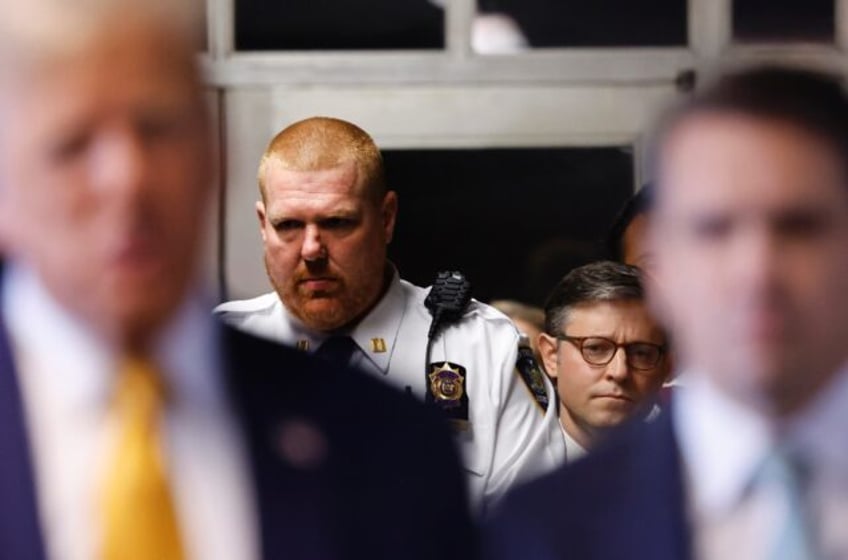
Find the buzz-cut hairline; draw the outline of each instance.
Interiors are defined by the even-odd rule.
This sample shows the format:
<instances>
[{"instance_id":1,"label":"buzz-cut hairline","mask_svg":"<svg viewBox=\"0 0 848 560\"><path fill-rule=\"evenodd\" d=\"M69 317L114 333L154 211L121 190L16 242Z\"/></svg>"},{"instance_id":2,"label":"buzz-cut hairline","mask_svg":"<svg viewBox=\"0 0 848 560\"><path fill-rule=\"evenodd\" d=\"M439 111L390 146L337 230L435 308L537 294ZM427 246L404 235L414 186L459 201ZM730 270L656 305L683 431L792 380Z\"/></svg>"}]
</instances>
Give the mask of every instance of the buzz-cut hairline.
<instances>
[{"instance_id":1,"label":"buzz-cut hairline","mask_svg":"<svg viewBox=\"0 0 848 560\"><path fill-rule=\"evenodd\" d=\"M352 162L356 164L360 182L366 194L375 201L382 200L387 190L382 154L371 136L355 124L337 118L317 116L293 123L275 135L268 145L259 163L257 178L261 197L265 200L268 174L271 166L276 164L288 169L299 171L312 171L329 169L345 163Z\"/></svg>"}]
</instances>

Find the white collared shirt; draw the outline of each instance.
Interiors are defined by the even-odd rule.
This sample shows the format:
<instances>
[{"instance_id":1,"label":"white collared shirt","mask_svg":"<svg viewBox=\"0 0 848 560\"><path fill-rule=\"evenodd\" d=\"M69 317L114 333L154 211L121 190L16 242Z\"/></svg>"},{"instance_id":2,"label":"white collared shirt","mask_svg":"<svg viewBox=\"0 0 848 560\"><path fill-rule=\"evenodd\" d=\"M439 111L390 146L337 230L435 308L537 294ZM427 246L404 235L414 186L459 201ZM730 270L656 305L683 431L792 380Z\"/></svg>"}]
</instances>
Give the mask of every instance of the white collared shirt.
<instances>
[{"instance_id":1,"label":"white collared shirt","mask_svg":"<svg viewBox=\"0 0 848 560\"><path fill-rule=\"evenodd\" d=\"M565 427L561 425L562 433L564 438L566 451L566 462L571 463L581 458L587 454L587 450L576 441L567 431Z\"/></svg>"},{"instance_id":2,"label":"white collared shirt","mask_svg":"<svg viewBox=\"0 0 848 560\"><path fill-rule=\"evenodd\" d=\"M460 321L447 329L435 341L429 363L448 361L465 368L469 410L470 430L456 434L466 471L472 500L482 512L516 483L536 476L554 468L564 461L565 449L553 398L546 411L540 410L515 368L518 351L519 335L511 321L492 307L473 301ZM423 400L427 392L426 372L428 366L426 356L427 336L432 318L424 304L428 290L401 280L396 272L386 293L368 315L347 333L357 344L358 350L351 360L351 364L384 380L388 383ZM222 304L215 310L226 322L249 333L310 351L318 349L328 335L310 330L288 312L275 292L254 298ZM545 378L549 396L554 393L550 382Z\"/></svg>"},{"instance_id":3,"label":"white collared shirt","mask_svg":"<svg viewBox=\"0 0 848 560\"><path fill-rule=\"evenodd\" d=\"M407 309L402 281L395 277L386 293L368 315L347 333L333 333L348 335L353 339L357 347L348 365L382 376L402 390L407 389L401 378L387 376ZM249 300L229 302L219 305L215 310L225 321L251 334L287 344L309 352L315 352L331 335L310 330L297 318L288 313L275 292L271 292ZM416 393L423 398L424 385ZM424 369L424 358L422 353L420 368Z\"/></svg>"},{"instance_id":4,"label":"white collared shirt","mask_svg":"<svg viewBox=\"0 0 848 560\"><path fill-rule=\"evenodd\" d=\"M108 412L118 357L53 301L33 274L17 266L9 266L4 274L3 307L21 389L33 458L40 516L48 557L54 560L89 560L99 555L98 487L115 431ZM186 303L156 344L155 357L175 397L165 420L164 434L169 475L187 557L207 560L252 559L259 557L258 527L248 467L232 413L223 392L214 329L206 308L197 300Z\"/></svg>"},{"instance_id":5,"label":"white collared shirt","mask_svg":"<svg viewBox=\"0 0 848 560\"><path fill-rule=\"evenodd\" d=\"M765 558L776 539L786 512L785 496L777 489L754 484L755 477L765 458L778 442L775 427L767 419L726 396L705 376L689 372L687 376L687 388L677 393L673 408L673 419L683 461L690 517L694 531L693 544L696 558L703 560L734 558ZM848 558L848 462L848 445L846 438L848 423L848 369L837 375L814 402L782 428L780 444L796 450L812 465L808 502L815 517L816 536L823 558Z\"/></svg>"}]
</instances>

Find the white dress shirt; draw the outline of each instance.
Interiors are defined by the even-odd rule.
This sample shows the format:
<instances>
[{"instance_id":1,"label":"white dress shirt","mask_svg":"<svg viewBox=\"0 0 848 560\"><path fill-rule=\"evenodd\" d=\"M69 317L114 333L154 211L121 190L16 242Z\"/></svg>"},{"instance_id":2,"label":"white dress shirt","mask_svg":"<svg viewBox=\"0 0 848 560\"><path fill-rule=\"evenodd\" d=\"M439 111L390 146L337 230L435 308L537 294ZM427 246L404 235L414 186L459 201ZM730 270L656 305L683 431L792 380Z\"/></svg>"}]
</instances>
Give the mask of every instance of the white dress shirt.
<instances>
[{"instance_id":1,"label":"white dress shirt","mask_svg":"<svg viewBox=\"0 0 848 560\"><path fill-rule=\"evenodd\" d=\"M571 463L581 458L587 454L587 450L576 441L567 431L564 426L561 426L562 432L564 439L566 451L566 456L565 458L567 463Z\"/></svg>"},{"instance_id":2,"label":"white dress shirt","mask_svg":"<svg viewBox=\"0 0 848 560\"><path fill-rule=\"evenodd\" d=\"M455 434L462 455L472 500L482 512L515 484L553 469L564 461L565 448L556 413L555 399L551 399L547 410L541 410L516 370L519 334L508 317L487 305L472 300L460 321L445 329L434 341L430 364L448 361L465 367L470 429ZM358 347L350 363L423 400L427 392L426 363L427 336L432 317L424 305L428 290L404 281L395 273L387 292L372 310L347 333ZM225 303L216 308L222 319L247 332L309 351L317 350L328 335L310 330L288 312L275 292L252 299ZM545 378L548 395L554 394L550 382Z\"/></svg>"},{"instance_id":3,"label":"white dress shirt","mask_svg":"<svg viewBox=\"0 0 848 560\"><path fill-rule=\"evenodd\" d=\"M107 413L119 358L97 338L53 301L33 274L13 265L5 271L3 306L24 404L33 458L39 510L48 557L54 560L89 560L99 555L98 486L116 430ZM197 300L187 302L160 337L154 355L175 397L162 424L169 471L183 542L188 557L206 560L254 559L259 557L258 525L248 467L233 416L223 393L214 326L205 307Z\"/></svg>"},{"instance_id":4,"label":"white dress shirt","mask_svg":"<svg viewBox=\"0 0 848 560\"><path fill-rule=\"evenodd\" d=\"M690 518L694 531L693 545L696 559L706 560L734 558L757 559L767 557L785 518L787 502L781 489L756 483L758 470L775 445L779 444L799 453L811 466L808 500L819 550L823 559L848 558L848 441L848 370L844 370L799 414L779 427L758 414L726 396L703 375L687 374L687 388L676 393L673 420L683 460Z\"/></svg>"}]
</instances>

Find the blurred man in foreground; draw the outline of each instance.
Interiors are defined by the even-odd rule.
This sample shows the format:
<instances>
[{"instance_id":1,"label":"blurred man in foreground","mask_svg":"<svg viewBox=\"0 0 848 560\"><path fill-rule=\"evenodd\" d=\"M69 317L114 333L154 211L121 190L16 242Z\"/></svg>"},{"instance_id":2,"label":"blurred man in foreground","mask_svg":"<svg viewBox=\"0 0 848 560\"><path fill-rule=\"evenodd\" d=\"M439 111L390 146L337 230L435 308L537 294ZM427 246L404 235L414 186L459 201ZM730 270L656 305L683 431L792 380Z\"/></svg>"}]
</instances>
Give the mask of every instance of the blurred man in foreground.
<instances>
[{"instance_id":1,"label":"blurred man in foreground","mask_svg":"<svg viewBox=\"0 0 848 560\"><path fill-rule=\"evenodd\" d=\"M760 68L729 75L668 114L659 130L656 161L657 197L649 237L656 256L657 305L672 331L690 382L673 403L671 413L613 438L584 461L516 493L493 524L488 545L494 558L647 558L656 559L793 558L848 558L848 446L844 439L848 410L848 181L848 100L838 78L786 68Z\"/></svg>"},{"instance_id":2,"label":"blurred man in foreground","mask_svg":"<svg viewBox=\"0 0 848 560\"><path fill-rule=\"evenodd\" d=\"M0 0L0 240L4 255L0 353L0 557L12 559L201 559L415 557L467 556L470 520L460 496L464 485L449 440L440 424L410 401L361 376L316 365L307 357L214 324L197 287L195 266L211 180L210 139L192 37L197 22L192 3L157 0ZM411 542L421 529L435 534L447 518L453 527L442 542ZM432 484L449 492L445 495L430 492Z\"/></svg>"},{"instance_id":3,"label":"blurred man in foreground","mask_svg":"<svg viewBox=\"0 0 848 560\"><path fill-rule=\"evenodd\" d=\"M552 291L545 306L546 331L538 337L546 372L555 379L559 401L559 415L566 443L566 459L571 462L582 456L614 428L633 416L647 417L654 411L656 394L668 374L665 334L648 311L639 270L635 267L606 261L582 266L568 273Z\"/></svg>"},{"instance_id":4,"label":"blurred man in foreground","mask_svg":"<svg viewBox=\"0 0 848 560\"><path fill-rule=\"evenodd\" d=\"M387 259L387 246L393 235L398 206L397 194L386 187L381 154L369 135L351 123L331 118L315 117L291 125L272 139L259 167L260 200L256 205L268 274L275 291L253 299L226 303L217 309L226 321L248 332L267 337L345 364L352 364L433 405L452 421L463 456L472 497L481 510L515 483L555 467L565 454L557 425L550 384L539 369L518 371L519 335L509 319L487 305L471 300L452 307L464 291L459 275L445 275L439 284L446 290L427 290L401 280L397 270ZM435 327L427 296L444 295L452 311Z\"/></svg>"}]
</instances>

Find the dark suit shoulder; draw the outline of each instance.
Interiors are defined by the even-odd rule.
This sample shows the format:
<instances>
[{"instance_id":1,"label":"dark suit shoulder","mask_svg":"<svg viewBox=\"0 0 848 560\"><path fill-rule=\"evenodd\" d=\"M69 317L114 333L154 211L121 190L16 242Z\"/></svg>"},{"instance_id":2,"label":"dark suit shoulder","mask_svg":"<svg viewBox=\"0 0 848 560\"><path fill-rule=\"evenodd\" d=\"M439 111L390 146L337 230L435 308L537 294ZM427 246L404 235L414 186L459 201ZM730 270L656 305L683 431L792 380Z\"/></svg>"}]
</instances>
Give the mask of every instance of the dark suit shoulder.
<instances>
[{"instance_id":1,"label":"dark suit shoulder","mask_svg":"<svg viewBox=\"0 0 848 560\"><path fill-rule=\"evenodd\" d=\"M654 423L634 422L620 428L583 459L562 467L511 492L488 522L485 533L487 557L492 559L523 558L668 558L680 559L688 557L688 546L682 483L678 455L668 415L664 415ZM525 554L526 547L532 547L530 556Z\"/></svg>"},{"instance_id":2,"label":"dark suit shoulder","mask_svg":"<svg viewBox=\"0 0 848 560\"><path fill-rule=\"evenodd\" d=\"M357 370L333 365L296 349L225 326L223 330L229 365L235 385L254 389L253 397L264 395L270 400L297 409L309 410L337 418L348 416L367 422L381 422L373 428L395 431L390 421L408 420L412 424L404 428L429 433L445 434L447 429L441 417L412 397L400 392L374 377Z\"/></svg>"},{"instance_id":3,"label":"dark suit shoulder","mask_svg":"<svg viewBox=\"0 0 848 560\"><path fill-rule=\"evenodd\" d=\"M227 351L229 376L235 399L249 432L268 517L278 517L283 504L296 505L297 517L285 523L302 525L296 536L302 541L316 526L311 554L332 542L335 548L317 556L332 558L473 558L472 530L464 480L448 428L440 416L413 398L360 371L335 366L294 349L224 327L223 338ZM291 559L293 537L277 526L268 546L283 548ZM439 539L426 538L427 531L438 533L445 524L451 529ZM320 455L316 458L307 456L310 450Z\"/></svg>"}]
</instances>

